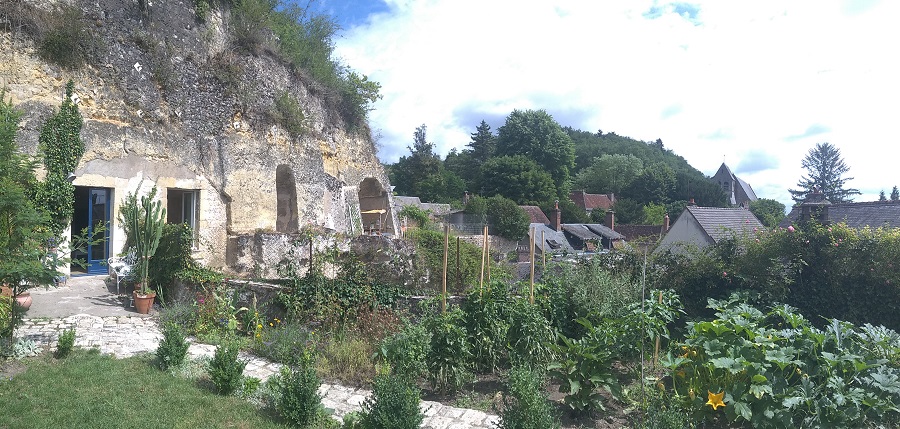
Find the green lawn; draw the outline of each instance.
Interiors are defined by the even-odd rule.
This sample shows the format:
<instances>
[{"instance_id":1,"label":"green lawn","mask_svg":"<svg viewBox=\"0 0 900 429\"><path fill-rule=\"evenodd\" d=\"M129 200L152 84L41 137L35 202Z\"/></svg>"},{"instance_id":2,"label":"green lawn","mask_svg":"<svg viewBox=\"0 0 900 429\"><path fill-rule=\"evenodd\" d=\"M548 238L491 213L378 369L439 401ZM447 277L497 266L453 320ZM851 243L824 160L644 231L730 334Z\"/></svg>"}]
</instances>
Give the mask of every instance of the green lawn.
<instances>
[{"instance_id":1,"label":"green lawn","mask_svg":"<svg viewBox=\"0 0 900 429\"><path fill-rule=\"evenodd\" d=\"M117 428L283 428L290 427L254 408L250 403L238 398L219 396L193 381L172 376L154 367L150 357L118 359L91 351L78 350L63 361L44 356L27 361L27 371L9 379L0 380L0 429L29 428Z\"/></svg>"}]
</instances>

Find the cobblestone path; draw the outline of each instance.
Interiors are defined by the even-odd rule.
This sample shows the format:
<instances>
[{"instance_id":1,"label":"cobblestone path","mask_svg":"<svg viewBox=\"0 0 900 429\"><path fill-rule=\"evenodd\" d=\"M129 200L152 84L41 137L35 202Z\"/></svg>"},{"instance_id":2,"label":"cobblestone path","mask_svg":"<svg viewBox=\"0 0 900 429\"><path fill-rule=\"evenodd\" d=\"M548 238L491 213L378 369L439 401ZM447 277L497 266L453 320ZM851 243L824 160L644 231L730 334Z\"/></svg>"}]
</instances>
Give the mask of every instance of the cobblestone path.
<instances>
[{"instance_id":1,"label":"cobblestone path","mask_svg":"<svg viewBox=\"0 0 900 429\"><path fill-rule=\"evenodd\" d=\"M122 358L138 354L155 352L162 335L155 319L129 316L105 317L80 314L60 319L25 319L16 332L17 336L29 339L41 346L55 349L59 332L74 327L76 331L76 345L85 348L97 348L103 353ZM423 401L421 406L426 417L421 428L428 429L481 429L494 428L499 421L498 417L478 410L450 407L437 402ZM319 389L324 407L334 410L334 417L340 418L353 411L358 411L370 391L323 383ZM242 353L241 358L249 360L243 374L265 380L280 369L279 364L251 355ZM214 355L215 346L191 343L188 354L193 358Z\"/></svg>"}]
</instances>

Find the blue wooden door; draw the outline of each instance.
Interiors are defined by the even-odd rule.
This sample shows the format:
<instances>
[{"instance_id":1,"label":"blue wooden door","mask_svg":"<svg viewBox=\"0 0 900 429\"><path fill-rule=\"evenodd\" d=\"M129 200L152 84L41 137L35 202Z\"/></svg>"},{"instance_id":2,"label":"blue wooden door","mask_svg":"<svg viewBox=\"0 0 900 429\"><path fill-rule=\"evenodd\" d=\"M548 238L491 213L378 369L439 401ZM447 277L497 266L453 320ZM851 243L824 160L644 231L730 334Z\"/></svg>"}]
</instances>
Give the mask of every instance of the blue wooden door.
<instances>
[{"instance_id":1,"label":"blue wooden door","mask_svg":"<svg viewBox=\"0 0 900 429\"><path fill-rule=\"evenodd\" d=\"M110 202L111 193L109 189L103 188L90 188L88 202L88 227L91 234L99 230L99 227L103 226L103 232L94 237L96 239L103 239L96 244L88 244L87 249L87 261L88 265L87 270L88 274L107 274L107 260L109 257L109 233L111 205Z\"/></svg>"}]
</instances>

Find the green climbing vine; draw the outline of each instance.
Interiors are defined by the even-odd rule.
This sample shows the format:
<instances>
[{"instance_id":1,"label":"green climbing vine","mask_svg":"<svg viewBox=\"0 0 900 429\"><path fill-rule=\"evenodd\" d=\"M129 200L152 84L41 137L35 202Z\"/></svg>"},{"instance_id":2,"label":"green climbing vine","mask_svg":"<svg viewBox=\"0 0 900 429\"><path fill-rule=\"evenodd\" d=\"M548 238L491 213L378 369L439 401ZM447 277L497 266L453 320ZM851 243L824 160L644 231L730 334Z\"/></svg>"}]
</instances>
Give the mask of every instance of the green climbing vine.
<instances>
[{"instance_id":1,"label":"green climbing vine","mask_svg":"<svg viewBox=\"0 0 900 429\"><path fill-rule=\"evenodd\" d=\"M73 214L74 187L68 179L69 174L73 173L85 149L80 133L83 123L83 119L73 99L74 83L70 80L66 86L65 97L59 111L46 121L40 131L39 145L47 175L38 192L37 199L40 205L45 208L51 218L48 228L55 236L59 237L68 224Z\"/></svg>"}]
</instances>

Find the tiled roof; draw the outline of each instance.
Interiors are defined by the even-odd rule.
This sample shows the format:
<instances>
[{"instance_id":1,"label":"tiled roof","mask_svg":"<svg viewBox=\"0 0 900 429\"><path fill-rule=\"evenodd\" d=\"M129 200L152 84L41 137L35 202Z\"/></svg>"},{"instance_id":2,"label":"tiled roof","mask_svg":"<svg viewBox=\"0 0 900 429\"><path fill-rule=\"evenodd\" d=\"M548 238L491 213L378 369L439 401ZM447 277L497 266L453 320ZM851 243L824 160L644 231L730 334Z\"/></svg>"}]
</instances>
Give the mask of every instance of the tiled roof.
<instances>
[{"instance_id":1,"label":"tiled roof","mask_svg":"<svg viewBox=\"0 0 900 429\"><path fill-rule=\"evenodd\" d=\"M549 219L538 206L519 206L529 215L530 219L530 223L534 223L551 224Z\"/></svg>"},{"instance_id":2,"label":"tiled roof","mask_svg":"<svg viewBox=\"0 0 900 429\"><path fill-rule=\"evenodd\" d=\"M563 231L573 235L581 240L599 240L603 238L602 236L588 229L585 225L577 224L563 224L561 227Z\"/></svg>"},{"instance_id":3,"label":"tiled roof","mask_svg":"<svg viewBox=\"0 0 900 429\"><path fill-rule=\"evenodd\" d=\"M576 251L570 244L563 231L557 231L542 223L532 223L529 228L529 234L534 228L535 245L536 249L542 249L541 241L542 233L545 241L544 246L548 253L564 252L575 253Z\"/></svg>"},{"instance_id":4,"label":"tiled roof","mask_svg":"<svg viewBox=\"0 0 900 429\"><path fill-rule=\"evenodd\" d=\"M570 199L578 206L588 211L596 209L609 210L614 203L614 194L593 194L582 191L574 191L570 193Z\"/></svg>"},{"instance_id":5,"label":"tiled roof","mask_svg":"<svg viewBox=\"0 0 900 429\"><path fill-rule=\"evenodd\" d=\"M841 203L832 204L828 206L828 220L835 223L842 222L853 228L872 227L900 227L900 201L889 201L877 202ZM779 226L786 227L798 220L800 206L795 206Z\"/></svg>"},{"instance_id":6,"label":"tiled roof","mask_svg":"<svg viewBox=\"0 0 900 429\"><path fill-rule=\"evenodd\" d=\"M717 242L721 239L735 232L748 232L755 228L764 228L757 218L748 210L741 208L716 208L708 207L688 206L686 209L697 221L700 226L713 241Z\"/></svg>"},{"instance_id":7,"label":"tiled roof","mask_svg":"<svg viewBox=\"0 0 900 429\"><path fill-rule=\"evenodd\" d=\"M586 227L593 232L606 238L613 240L619 240L624 239L624 236L618 232L611 229L606 226L599 224L585 224L582 226Z\"/></svg>"},{"instance_id":8,"label":"tiled roof","mask_svg":"<svg viewBox=\"0 0 900 429\"><path fill-rule=\"evenodd\" d=\"M624 236L626 241L632 241L644 238L658 239L661 236L663 225L624 225L620 224L616 226L616 232L618 232Z\"/></svg>"}]
</instances>

